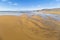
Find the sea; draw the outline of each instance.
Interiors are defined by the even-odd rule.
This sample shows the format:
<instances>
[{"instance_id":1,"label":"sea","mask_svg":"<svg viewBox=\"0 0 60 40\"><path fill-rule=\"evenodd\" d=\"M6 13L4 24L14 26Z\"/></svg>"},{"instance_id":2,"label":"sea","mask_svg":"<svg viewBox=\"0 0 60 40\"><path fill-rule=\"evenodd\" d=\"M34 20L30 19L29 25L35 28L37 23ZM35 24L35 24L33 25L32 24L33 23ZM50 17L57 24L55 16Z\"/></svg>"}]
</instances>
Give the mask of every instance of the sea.
<instances>
[{"instance_id":1,"label":"sea","mask_svg":"<svg viewBox=\"0 0 60 40\"><path fill-rule=\"evenodd\" d=\"M19 16L23 14L27 14L29 16L36 15L42 17L44 19L48 19L48 17L50 17L56 20L60 21L60 14L53 14L47 13L39 12L27 11L0 11L0 16L5 15L10 15Z\"/></svg>"}]
</instances>

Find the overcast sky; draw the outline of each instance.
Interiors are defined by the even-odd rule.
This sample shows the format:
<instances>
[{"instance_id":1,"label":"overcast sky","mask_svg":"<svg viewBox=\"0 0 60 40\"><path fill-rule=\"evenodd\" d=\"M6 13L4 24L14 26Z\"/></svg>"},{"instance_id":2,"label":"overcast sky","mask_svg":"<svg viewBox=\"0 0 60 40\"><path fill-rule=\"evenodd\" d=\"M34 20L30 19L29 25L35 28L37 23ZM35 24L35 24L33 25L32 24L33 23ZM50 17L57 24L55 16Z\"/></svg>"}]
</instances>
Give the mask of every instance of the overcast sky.
<instances>
[{"instance_id":1,"label":"overcast sky","mask_svg":"<svg viewBox=\"0 0 60 40\"><path fill-rule=\"evenodd\" d=\"M15 11L28 10L34 10L46 8L60 8L60 0L0 0L0 11Z\"/></svg>"}]
</instances>

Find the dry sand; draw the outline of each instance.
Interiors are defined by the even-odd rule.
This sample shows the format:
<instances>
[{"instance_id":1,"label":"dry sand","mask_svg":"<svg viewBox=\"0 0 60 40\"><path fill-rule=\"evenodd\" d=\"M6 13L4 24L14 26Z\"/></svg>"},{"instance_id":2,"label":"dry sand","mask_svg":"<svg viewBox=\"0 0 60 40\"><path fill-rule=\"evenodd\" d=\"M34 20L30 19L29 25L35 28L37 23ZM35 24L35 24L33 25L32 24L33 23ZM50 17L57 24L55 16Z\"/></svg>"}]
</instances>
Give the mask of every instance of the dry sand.
<instances>
[{"instance_id":1,"label":"dry sand","mask_svg":"<svg viewBox=\"0 0 60 40\"><path fill-rule=\"evenodd\" d=\"M29 17L26 15L22 15L20 16L0 16L0 40L60 40L60 22L52 20L51 18L47 18L50 20L44 20L42 17L38 16L33 16Z\"/></svg>"}]
</instances>

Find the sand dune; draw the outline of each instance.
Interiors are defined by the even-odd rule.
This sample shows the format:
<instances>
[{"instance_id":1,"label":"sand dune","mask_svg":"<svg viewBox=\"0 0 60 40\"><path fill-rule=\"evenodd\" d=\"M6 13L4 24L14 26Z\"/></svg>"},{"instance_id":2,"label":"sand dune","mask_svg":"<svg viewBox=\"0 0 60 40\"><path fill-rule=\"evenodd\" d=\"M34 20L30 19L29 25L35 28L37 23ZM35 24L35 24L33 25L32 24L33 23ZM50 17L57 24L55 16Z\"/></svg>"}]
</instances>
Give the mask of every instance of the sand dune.
<instances>
[{"instance_id":1,"label":"sand dune","mask_svg":"<svg viewBox=\"0 0 60 40\"><path fill-rule=\"evenodd\" d=\"M38 16L34 15L30 16L23 14L25 15L17 16L0 16L0 40L60 40L60 22L59 22L55 20L50 17L49 16L47 20L41 17L42 16Z\"/></svg>"}]
</instances>

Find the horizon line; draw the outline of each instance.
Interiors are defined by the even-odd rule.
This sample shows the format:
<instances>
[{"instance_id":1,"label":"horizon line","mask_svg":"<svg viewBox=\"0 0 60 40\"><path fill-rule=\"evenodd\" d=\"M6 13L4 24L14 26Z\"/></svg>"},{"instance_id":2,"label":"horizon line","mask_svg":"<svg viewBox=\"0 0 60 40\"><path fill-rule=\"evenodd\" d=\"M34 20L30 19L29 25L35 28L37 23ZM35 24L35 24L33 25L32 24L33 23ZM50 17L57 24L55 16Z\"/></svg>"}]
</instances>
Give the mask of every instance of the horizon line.
<instances>
[{"instance_id":1,"label":"horizon line","mask_svg":"<svg viewBox=\"0 0 60 40\"><path fill-rule=\"evenodd\" d=\"M43 9L38 9L26 10L0 10L0 12L5 11L5 12L8 11L32 11L36 10L34 11L38 10L49 9L59 9L57 8L41 8Z\"/></svg>"}]
</instances>

